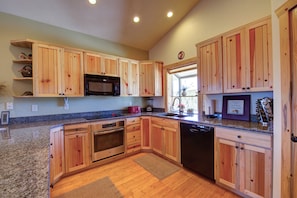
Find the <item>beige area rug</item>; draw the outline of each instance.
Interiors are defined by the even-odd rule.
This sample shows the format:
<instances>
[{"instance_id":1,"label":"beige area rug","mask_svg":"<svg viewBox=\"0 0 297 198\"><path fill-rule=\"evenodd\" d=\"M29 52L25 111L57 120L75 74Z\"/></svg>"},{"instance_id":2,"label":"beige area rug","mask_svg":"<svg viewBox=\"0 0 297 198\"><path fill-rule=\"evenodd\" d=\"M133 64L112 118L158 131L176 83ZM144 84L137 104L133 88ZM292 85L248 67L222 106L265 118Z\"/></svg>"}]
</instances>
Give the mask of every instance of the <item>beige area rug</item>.
<instances>
[{"instance_id":1,"label":"beige area rug","mask_svg":"<svg viewBox=\"0 0 297 198\"><path fill-rule=\"evenodd\" d=\"M109 178L110 177L105 177L96 181L86 185L79 188L66 193L62 195L58 196L58 198L121 198L123 197L119 191L117 189Z\"/></svg>"},{"instance_id":2,"label":"beige area rug","mask_svg":"<svg viewBox=\"0 0 297 198\"><path fill-rule=\"evenodd\" d=\"M145 155L135 159L134 161L160 180L161 180L169 176L180 169L181 168L177 166L157 156L153 154L147 154Z\"/></svg>"}]
</instances>

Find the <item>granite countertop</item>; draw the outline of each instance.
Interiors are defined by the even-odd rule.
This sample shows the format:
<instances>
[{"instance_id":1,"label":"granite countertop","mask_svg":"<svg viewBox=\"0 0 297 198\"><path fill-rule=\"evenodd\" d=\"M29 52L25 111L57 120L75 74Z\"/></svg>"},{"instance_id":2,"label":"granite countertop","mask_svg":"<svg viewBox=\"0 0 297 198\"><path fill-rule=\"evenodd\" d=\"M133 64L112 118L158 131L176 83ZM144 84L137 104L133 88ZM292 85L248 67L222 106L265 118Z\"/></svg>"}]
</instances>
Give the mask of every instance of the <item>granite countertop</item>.
<instances>
[{"instance_id":1,"label":"granite countertop","mask_svg":"<svg viewBox=\"0 0 297 198\"><path fill-rule=\"evenodd\" d=\"M5 126L0 126L0 130L1 134L0 139L0 197L49 197L49 152L50 134L49 132L52 127L59 126L67 124L82 123L100 121L100 119L88 120L84 118L75 118L71 119L61 119L53 121L47 121L33 122L13 124ZM101 120L112 119L122 119L130 117L143 116L153 116L174 119L185 122L205 124L213 126L218 126L235 128L257 132L265 133L273 135L273 131L271 127L263 127L261 124L250 122L237 121L199 117L196 115L179 118L180 117L165 116L164 113L147 113L134 114L122 114L121 116L101 119Z\"/></svg>"}]
</instances>

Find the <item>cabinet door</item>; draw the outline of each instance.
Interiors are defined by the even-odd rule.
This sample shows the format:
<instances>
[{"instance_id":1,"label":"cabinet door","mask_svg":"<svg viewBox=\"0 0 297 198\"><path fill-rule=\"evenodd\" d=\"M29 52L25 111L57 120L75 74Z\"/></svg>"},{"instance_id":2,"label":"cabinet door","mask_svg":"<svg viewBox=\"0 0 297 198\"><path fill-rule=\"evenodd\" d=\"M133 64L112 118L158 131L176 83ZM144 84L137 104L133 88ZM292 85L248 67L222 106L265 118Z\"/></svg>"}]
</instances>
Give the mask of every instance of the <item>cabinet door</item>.
<instances>
[{"instance_id":1,"label":"cabinet door","mask_svg":"<svg viewBox=\"0 0 297 198\"><path fill-rule=\"evenodd\" d=\"M141 141L141 145L142 149L150 149L151 147L151 118L149 117L141 117L141 130L142 134L141 139L142 139Z\"/></svg>"},{"instance_id":2,"label":"cabinet door","mask_svg":"<svg viewBox=\"0 0 297 198\"><path fill-rule=\"evenodd\" d=\"M102 64L102 57L98 54L85 53L84 56L84 60L85 72L83 73L90 74L100 74L100 75L104 73L103 67Z\"/></svg>"},{"instance_id":3,"label":"cabinet door","mask_svg":"<svg viewBox=\"0 0 297 198\"><path fill-rule=\"evenodd\" d=\"M218 138L217 141L217 147L218 151L217 158L217 171L216 178L217 182L221 183L233 189L238 188L239 184L239 177L237 169L239 168L238 165L238 147L236 144L236 142L230 141L223 139Z\"/></svg>"},{"instance_id":4,"label":"cabinet door","mask_svg":"<svg viewBox=\"0 0 297 198\"><path fill-rule=\"evenodd\" d=\"M139 96L139 63L140 62L126 59L120 59L119 62L120 67L121 87L121 96Z\"/></svg>"},{"instance_id":5,"label":"cabinet door","mask_svg":"<svg viewBox=\"0 0 297 198\"><path fill-rule=\"evenodd\" d=\"M199 60L198 63L199 86L200 86L199 90L200 90L202 94L210 94L221 93L223 92L222 73L222 42L221 37L218 37L213 39L197 44L197 55Z\"/></svg>"},{"instance_id":6,"label":"cabinet door","mask_svg":"<svg viewBox=\"0 0 297 198\"><path fill-rule=\"evenodd\" d=\"M223 36L223 57L224 79L224 93L241 92L250 89L250 87L246 87L246 82L245 75L246 71L245 60L245 42L244 29L238 29L240 30L235 30L224 35Z\"/></svg>"},{"instance_id":7,"label":"cabinet door","mask_svg":"<svg viewBox=\"0 0 297 198\"><path fill-rule=\"evenodd\" d=\"M247 27L246 33L247 37L246 41L247 51L247 56L246 54L247 60L247 70L246 74L247 86L251 88L251 91L272 91L273 89L272 59L271 54L272 56L271 48L272 50L271 41L271 19L266 20L262 21Z\"/></svg>"},{"instance_id":8,"label":"cabinet door","mask_svg":"<svg viewBox=\"0 0 297 198\"><path fill-rule=\"evenodd\" d=\"M142 96L162 96L162 73L163 65L161 62L149 61L143 61L145 62L140 62L139 69L139 95Z\"/></svg>"},{"instance_id":9,"label":"cabinet door","mask_svg":"<svg viewBox=\"0 0 297 198\"><path fill-rule=\"evenodd\" d=\"M241 182L240 187L242 192L252 197L271 197L271 181L272 175L271 154L271 150L253 146L249 145L245 145L241 144L241 155L243 159L241 165L241 170L245 171L240 173L242 174L241 178Z\"/></svg>"},{"instance_id":10,"label":"cabinet door","mask_svg":"<svg viewBox=\"0 0 297 198\"><path fill-rule=\"evenodd\" d=\"M68 49L64 49L64 63L62 69L61 68L62 74L62 80L63 84L61 92L66 96L82 96L84 95L83 80L83 67L82 52L80 51L76 51Z\"/></svg>"},{"instance_id":11,"label":"cabinet door","mask_svg":"<svg viewBox=\"0 0 297 198\"><path fill-rule=\"evenodd\" d=\"M104 73L102 74L109 76L119 76L120 72L119 74L118 58L113 56L102 55L103 60L102 65L103 63Z\"/></svg>"},{"instance_id":12,"label":"cabinet door","mask_svg":"<svg viewBox=\"0 0 297 198\"><path fill-rule=\"evenodd\" d=\"M88 156L88 141L88 133L76 133L78 134L65 135L65 154L66 168L66 172L70 172L81 169L82 168L87 167L88 163L89 163Z\"/></svg>"},{"instance_id":13,"label":"cabinet door","mask_svg":"<svg viewBox=\"0 0 297 198\"><path fill-rule=\"evenodd\" d=\"M52 128L50 131L50 185L52 185L52 186L61 178L64 173L65 169L64 164L64 136L63 127L55 127L57 128Z\"/></svg>"},{"instance_id":14,"label":"cabinet door","mask_svg":"<svg viewBox=\"0 0 297 198\"><path fill-rule=\"evenodd\" d=\"M160 125L152 124L151 131L152 145L152 149L156 152L160 154L163 154L163 130L161 126Z\"/></svg>"},{"instance_id":15,"label":"cabinet door","mask_svg":"<svg viewBox=\"0 0 297 198\"><path fill-rule=\"evenodd\" d=\"M59 77L59 71L61 63L61 55L62 49L57 47L47 45L39 44L33 44L33 66L34 70L33 71L34 81L33 86L33 90L36 96L57 96L59 93L60 84L61 84Z\"/></svg>"},{"instance_id":16,"label":"cabinet door","mask_svg":"<svg viewBox=\"0 0 297 198\"><path fill-rule=\"evenodd\" d=\"M174 128L164 127L164 131L163 129L164 135L164 146L163 144L164 150L164 155L169 158L175 161L178 161L178 136L177 129Z\"/></svg>"}]
</instances>

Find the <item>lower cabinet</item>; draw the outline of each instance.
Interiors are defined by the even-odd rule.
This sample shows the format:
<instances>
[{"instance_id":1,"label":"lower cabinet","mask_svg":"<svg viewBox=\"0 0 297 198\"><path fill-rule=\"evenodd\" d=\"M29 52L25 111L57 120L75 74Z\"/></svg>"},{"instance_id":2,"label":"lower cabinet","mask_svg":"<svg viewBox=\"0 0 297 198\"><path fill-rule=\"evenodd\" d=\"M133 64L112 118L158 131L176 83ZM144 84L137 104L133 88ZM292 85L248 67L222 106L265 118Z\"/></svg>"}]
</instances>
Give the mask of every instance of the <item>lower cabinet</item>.
<instances>
[{"instance_id":1,"label":"lower cabinet","mask_svg":"<svg viewBox=\"0 0 297 198\"><path fill-rule=\"evenodd\" d=\"M127 118L126 121L126 153L128 154L138 152L140 152L141 146L141 128L140 117L135 117L131 118Z\"/></svg>"},{"instance_id":2,"label":"lower cabinet","mask_svg":"<svg viewBox=\"0 0 297 198\"><path fill-rule=\"evenodd\" d=\"M151 126L152 150L168 158L177 162L180 162L180 143L179 138L180 140L179 129L179 123L177 120L161 118L153 117L151 119Z\"/></svg>"},{"instance_id":3,"label":"lower cabinet","mask_svg":"<svg viewBox=\"0 0 297 198\"><path fill-rule=\"evenodd\" d=\"M149 116L141 116L141 149L151 149L151 117Z\"/></svg>"},{"instance_id":4,"label":"lower cabinet","mask_svg":"<svg viewBox=\"0 0 297 198\"><path fill-rule=\"evenodd\" d=\"M64 135L65 141L65 172L67 173L81 169L87 167L90 163L91 158L90 149L91 142L89 141L90 139L89 135L90 136L88 124L83 123L85 124L81 124L65 125L64 127L65 137Z\"/></svg>"},{"instance_id":5,"label":"lower cabinet","mask_svg":"<svg viewBox=\"0 0 297 198\"><path fill-rule=\"evenodd\" d=\"M272 189L272 136L268 134L262 134L239 130L217 127L216 128L216 182L243 196L256 197L261 197L270 198Z\"/></svg>"},{"instance_id":6,"label":"lower cabinet","mask_svg":"<svg viewBox=\"0 0 297 198\"><path fill-rule=\"evenodd\" d=\"M63 126L59 126L61 127L55 127L51 129L50 130L50 185L52 186L61 178L64 173L65 169L64 162L64 135Z\"/></svg>"}]
</instances>

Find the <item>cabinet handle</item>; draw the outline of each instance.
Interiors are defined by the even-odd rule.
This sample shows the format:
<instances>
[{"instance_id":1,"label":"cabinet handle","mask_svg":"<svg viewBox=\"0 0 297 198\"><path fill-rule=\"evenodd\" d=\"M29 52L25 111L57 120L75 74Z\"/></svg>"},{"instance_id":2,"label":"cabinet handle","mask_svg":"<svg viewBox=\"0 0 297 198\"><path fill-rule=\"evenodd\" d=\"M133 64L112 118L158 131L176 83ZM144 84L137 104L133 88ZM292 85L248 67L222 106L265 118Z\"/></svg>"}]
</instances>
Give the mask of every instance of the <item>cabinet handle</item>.
<instances>
[{"instance_id":1,"label":"cabinet handle","mask_svg":"<svg viewBox=\"0 0 297 198\"><path fill-rule=\"evenodd\" d=\"M237 138L241 138L241 135L238 135Z\"/></svg>"},{"instance_id":2,"label":"cabinet handle","mask_svg":"<svg viewBox=\"0 0 297 198\"><path fill-rule=\"evenodd\" d=\"M51 147L53 144L54 143L50 143Z\"/></svg>"},{"instance_id":3,"label":"cabinet handle","mask_svg":"<svg viewBox=\"0 0 297 198\"><path fill-rule=\"evenodd\" d=\"M51 153L50 158L53 158L53 155Z\"/></svg>"},{"instance_id":4,"label":"cabinet handle","mask_svg":"<svg viewBox=\"0 0 297 198\"><path fill-rule=\"evenodd\" d=\"M244 150L244 147L239 148L242 150Z\"/></svg>"},{"instance_id":5,"label":"cabinet handle","mask_svg":"<svg viewBox=\"0 0 297 198\"><path fill-rule=\"evenodd\" d=\"M249 181L253 182L255 180L252 179Z\"/></svg>"},{"instance_id":6,"label":"cabinet handle","mask_svg":"<svg viewBox=\"0 0 297 198\"><path fill-rule=\"evenodd\" d=\"M237 149L240 147L236 146L234 147Z\"/></svg>"},{"instance_id":7,"label":"cabinet handle","mask_svg":"<svg viewBox=\"0 0 297 198\"><path fill-rule=\"evenodd\" d=\"M242 87L242 90L245 90L245 87Z\"/></svg>"},{"instance_id":8,"label":"cabinet handle","mask_svg":"<svg viewBox=\"0 0 297 198\"><path fill-rule=\"evenodd\" d=\"M248 90L251 88L249 87L245 88Z\"/></svg>"},{"instance_id":9,"label":"cabinet handle","mask_svg":"<svg viewBox=\"0 0 297 198\"><path fill-rule=\"evenodd\" d=\"M266 79L263 81L267 82L269 80Z\"/></svg>"}]
</instances>

